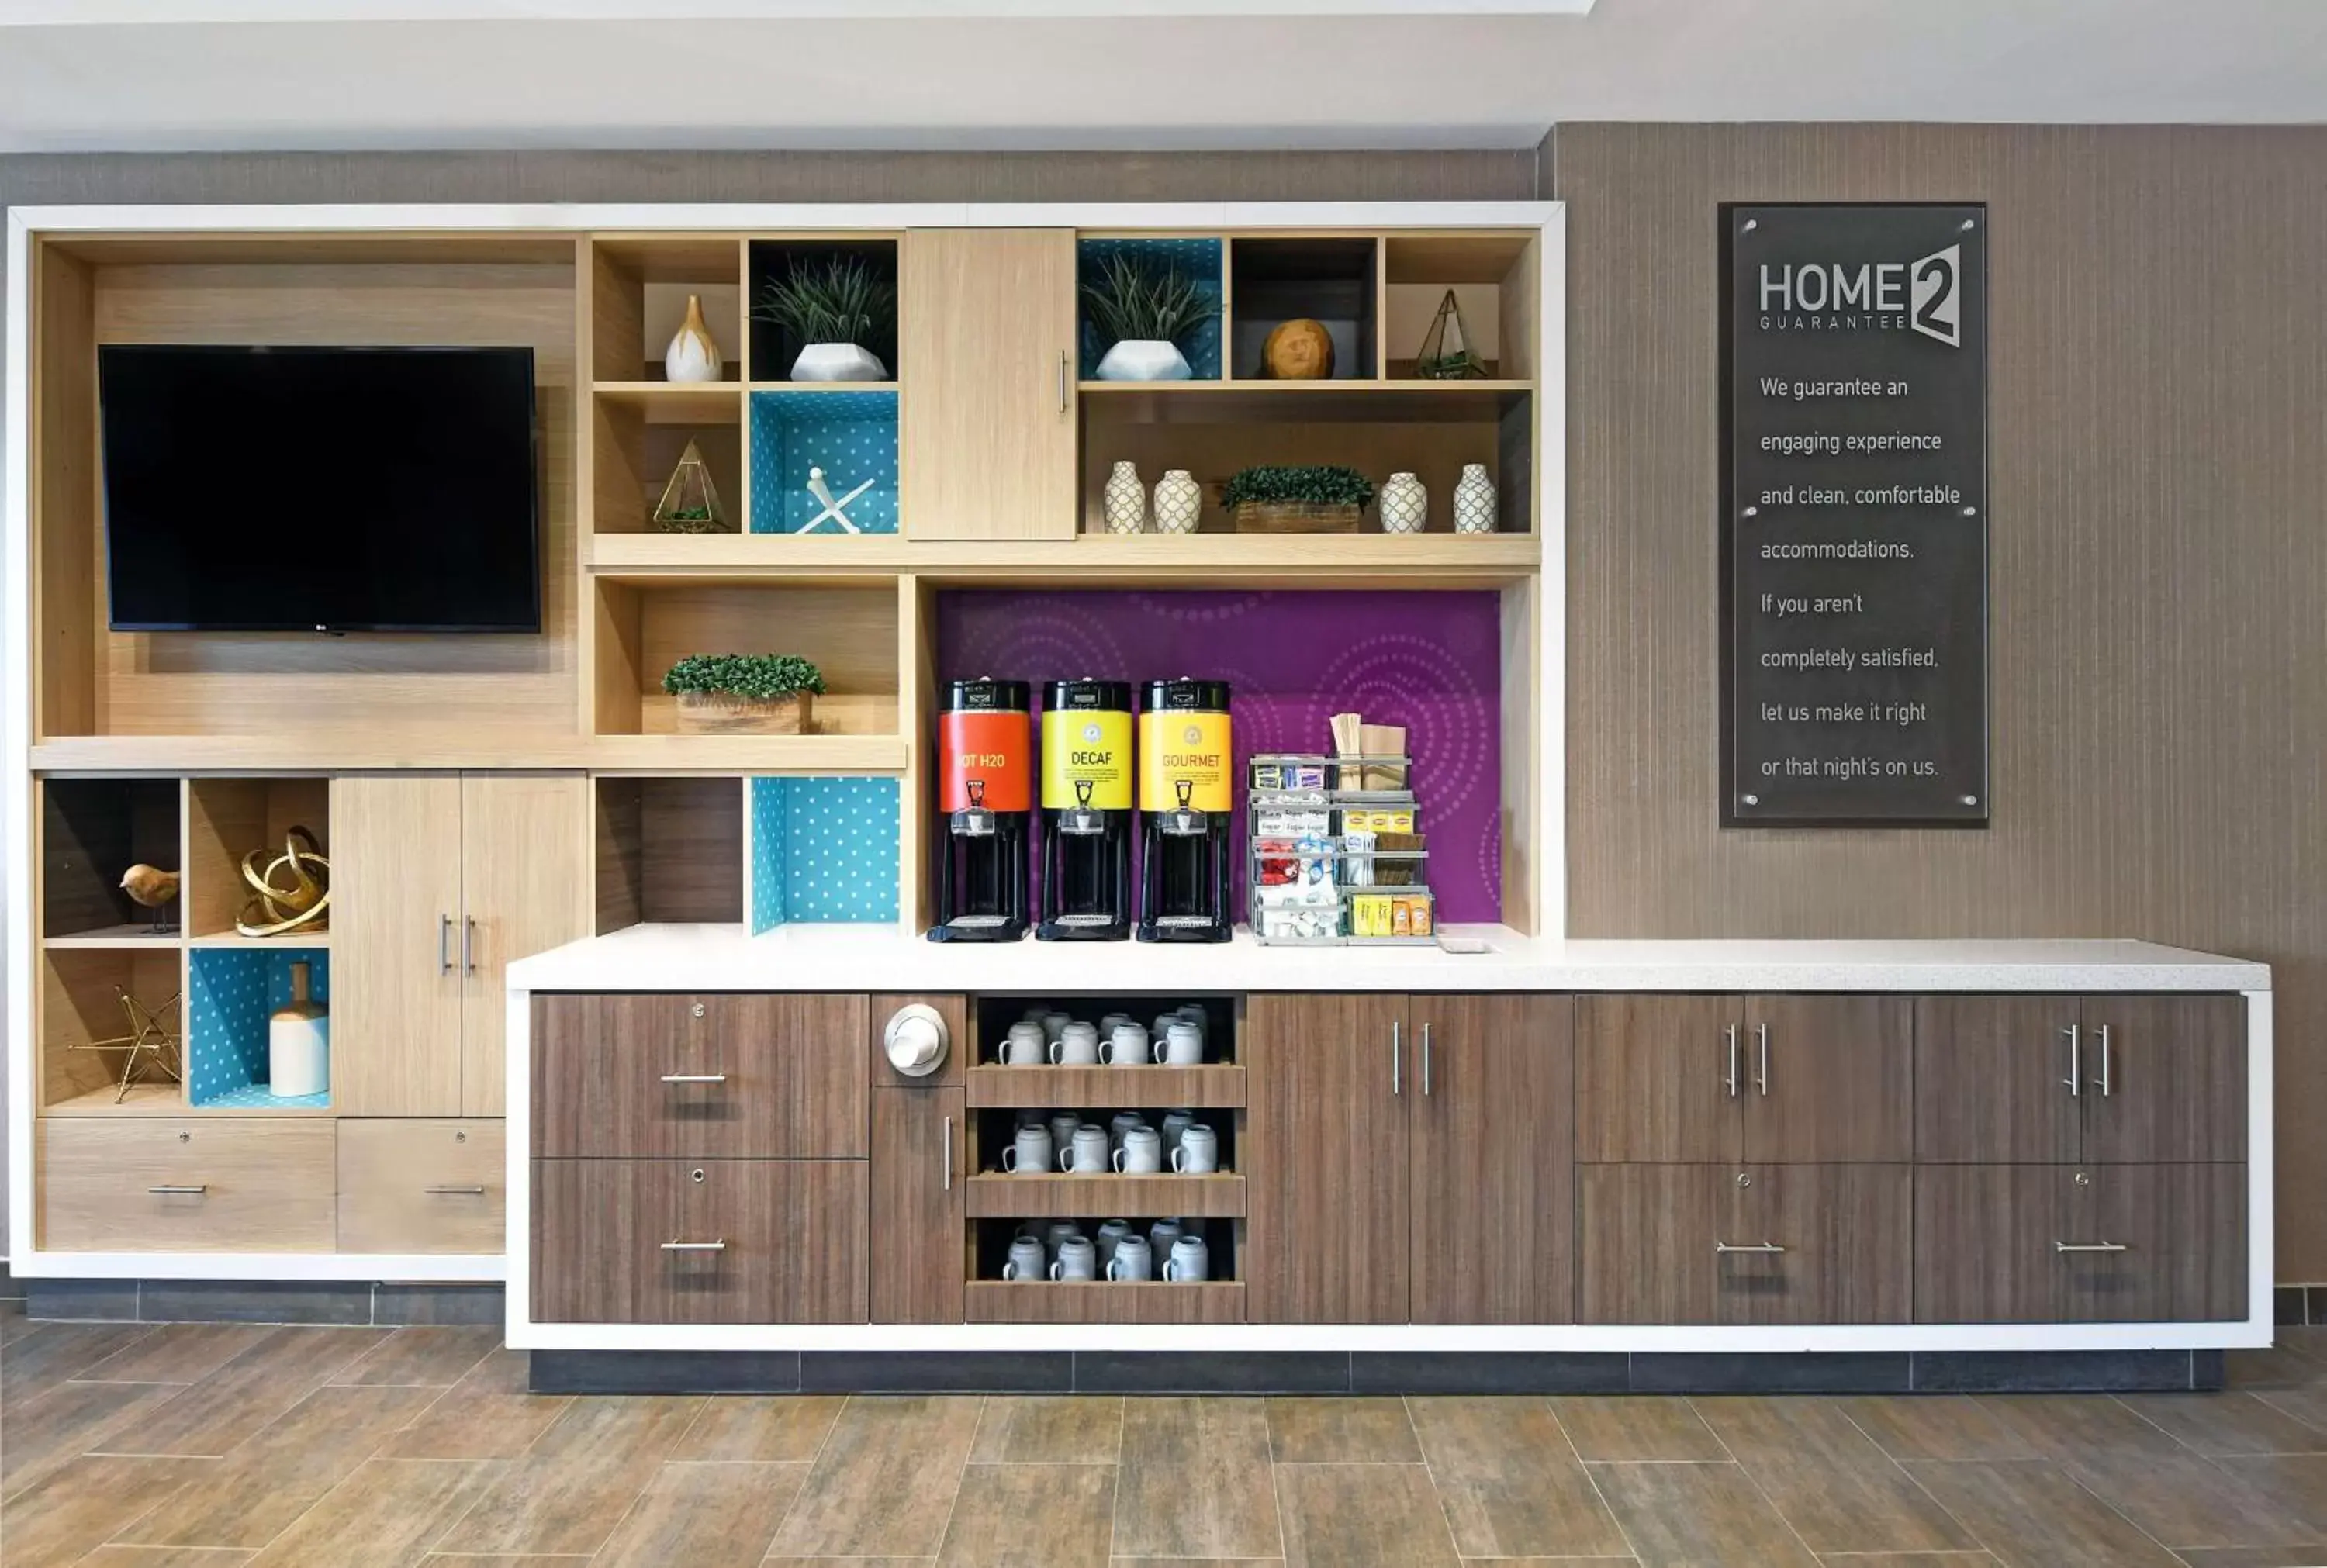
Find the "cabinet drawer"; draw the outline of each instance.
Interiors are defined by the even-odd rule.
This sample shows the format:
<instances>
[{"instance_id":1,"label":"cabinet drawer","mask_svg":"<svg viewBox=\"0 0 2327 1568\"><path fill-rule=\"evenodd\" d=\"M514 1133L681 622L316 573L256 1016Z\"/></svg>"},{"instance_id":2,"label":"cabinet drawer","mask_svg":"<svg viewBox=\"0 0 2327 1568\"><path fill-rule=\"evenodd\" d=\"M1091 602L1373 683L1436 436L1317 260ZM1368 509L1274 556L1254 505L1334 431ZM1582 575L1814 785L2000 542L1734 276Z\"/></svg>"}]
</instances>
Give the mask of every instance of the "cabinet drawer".
<instances>
[{"instance_id":1,"label":"cabinet drawer","mask_svg":"<svg viewBox=\"0 0 2327 1568\"><path fill-rule=\"evenodd\" d=\"M1670 1324L1713 1321L1715 1271L1713 1246L1726 1204L1726 1185L1734 1179L1734 1167L1710 1164L1621 1163L1576 1166L1576 1321L1587 1323Z\"/></svg>"},{"instance_id":2,"label":"cabinet drawer","mask_svg":"<svg viewBox=\"0 0 2327 1568\"><path fill-rule=\"evenodd\" d=\"M342 1252L496 1254L505 1246L505 1195L504 1127L500 1120L349 1119L338 1124L338 1242Z\"/></svg>"},{"instance_id":3,"label":"cabinet drawer","mask_svg":"<svg viewBox=\"0 0 2327 1568\"><path fill-rule=\"evenodd\" d=\"M532 1048L535 1149L543 1156L715 1159L861 1159L867 1153L869 1012L863 996L787 995L553 994L536 997Z\"/></svg>"},{"instance_id":4,"label":"cabinet drawer","mask_svg":"<svg viewBox=\"0 0 2327 1568\"><path fill-rule=\"evenodd\" d=\"M865 1322L868 1318L866 1239L867 1167L863 1162L537 1160L532 1163L533 1312L542 1321L686 1323Z\"/></svg>"},{"instance_id":5,"label":"cabinet drawer","mask_svg":"<svg viewBox=\"0 0 2327 1568\"><path fill-rule=\"evenodd\" d=\"M40 1121L40 1239L42 1246L61 1250L329 1252L334 1247L335 1134L329 1119L285 1117L271 1119L210 1118L107 1120L50 1118Z\"/></svg>"}]
</instances>

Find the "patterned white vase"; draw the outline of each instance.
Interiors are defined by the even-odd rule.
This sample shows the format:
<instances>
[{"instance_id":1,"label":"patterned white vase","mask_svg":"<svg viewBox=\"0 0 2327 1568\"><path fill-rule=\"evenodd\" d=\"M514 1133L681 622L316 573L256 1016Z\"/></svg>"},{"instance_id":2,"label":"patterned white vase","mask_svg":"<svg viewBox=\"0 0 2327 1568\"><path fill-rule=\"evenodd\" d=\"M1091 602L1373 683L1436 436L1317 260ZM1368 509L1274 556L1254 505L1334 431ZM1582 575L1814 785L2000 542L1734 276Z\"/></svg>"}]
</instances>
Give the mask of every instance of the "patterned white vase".
<instances>
[{"instance_id":1,"label":"patterned white vase","mask_svg":"<svg viewBox=\"0 0 2327 1568\"><path fill-rule=\"evenodd\" d=\"M1414 473L1402 471L1392 474L1378 493L1379 515L1384 533L1410 534L1423 531L1426 524L1428 499L1426 489Z\"/></svg>"},{"instance_id":2,"label":"patterned white vase","mask_svg":"<svg viewBox=\"0 0 2327 1568\"><path fill-rule=\"evenodd\" d=\"M1482 463L1465 464L1455 491L1453 508L1455 528L1458 533L1489 533L1496 531L1498 516L1496 490Z\"/></svg>"},{"instance_id":3,"label":"patterned white vase","mask_svg":"<svg viewBox=\"0 0 2327 1568\"><path fill-rule=\"evenodd\" d=\"M1154 494L1155 521L1159 530L1167 533L1193 533L1196 529L1201 514L1202 496L1201 487L1186 470L1169 470L1156 486Z\"/></svg>"},{"instance_id":4,"label":"patterned white vase","mask_svg":"<svg viewBox=\"0 0 2327 1568\"><path fill-rule=\"evenodd\" d=\"M1103 489L1103 511L1107 529L1110 534L1127 535L1141 533L1145 524L1147 500L1146 490L1132 462L1120 460L1112 464L1110 475Z\"/></svg>"},{"instance_id":5,"label":"patterned white vase","mask_svg":"<svg viewBox=\"0 0 2327 1568\"><path fill-rule=\"evenodd\" d=\"M667 346L665 359L666 379L675 383L713 382L723 378L723 358L704 318L699 296L689 294L684 321Z\"/></svg>"}]
</instances>

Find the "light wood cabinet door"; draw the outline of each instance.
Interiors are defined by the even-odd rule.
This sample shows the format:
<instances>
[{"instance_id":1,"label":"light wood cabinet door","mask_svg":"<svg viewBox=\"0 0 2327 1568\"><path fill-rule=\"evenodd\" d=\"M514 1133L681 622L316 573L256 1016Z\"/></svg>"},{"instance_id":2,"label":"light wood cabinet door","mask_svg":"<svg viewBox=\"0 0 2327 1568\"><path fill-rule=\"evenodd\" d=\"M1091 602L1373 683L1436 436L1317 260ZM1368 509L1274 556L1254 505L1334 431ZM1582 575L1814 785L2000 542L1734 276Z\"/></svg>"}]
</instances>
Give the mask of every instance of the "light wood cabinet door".
<instances>
[{"instance_id":1,"label":"light wood cabinet door","mask_svg":"<svg viewBox=\"0 0 2327 1568\"><path fill-rule=\"evenodd\" d=\"M1417 1093L1413 1043L1403 1037L1407 1000L1404 996L1258 994L1248 999L1243 1046L1251 1081L1245 1149L1249 1210L1244 1258L1250 1321L1289 1323L1382 1323L1408 1321L1408 1096Z\"/></svg>"},{"instance_id":2,"label":"light wood cabinet door","mask_svg":"<svg viewBox=\"0 0 2327 1568\"><path fill-rule=\"evenodd\" d=\"M1755 995L1746 999L1744 1013L1743 1159L1749 1162L1909 1162L1913 1154L1913 1003L1908 997L1885 995Z\"/></svg>"},{"instance_id":3,"label":"light wood cabinet door","mask_svg":"<svg viewBox=\"0 0 2327 1568\"><path fill-rule=\"evenodd\" d=\"M1411 1319L1419 1323L1558 1323L1573 1321L1571 998L1565 995L1427 996L1412 997L1408 1022L1416 1038L1416 1096L1408 1105L1410 1143Z\"/></svg>"},{"instance_id":4,"label":"light wood cabinet door","mask_svg":"<svg viewBox=\"0 0 2327 1568\"><path fill-rule=\"evenodd\" d=\"M2245 1005L2242 998L2228 995L2088 996L2082 1003L2084 1042L2080 1051L2085 1118L2084 1159L2090 1162L2234 1162L2246 1159L2247 1089Z\"/></svg>"},{"instance_id":5,"label":"light wood cabinet door","mask_svg":"<svg viewBox=\"0 0 2327 1568\"><path fill-rule=\"evenodd\" d=\"M1715 1246L1715 1321L1733 1325L1897 1323L1910 1321L1912 1270L1912 1168L1903 1163L1752 1164L1738 1171L1726 1190L1727 1217Z\"/></svg>"},{"instance_id":6,"label":"light wood cabinet door","mask_svg":"<svg viewBox=\"0 0 2327 1568\"><path fill-rule=\"evenodd\" d=\"M501 1115L507 1073L505 971L509 963L588 935L587 837L589 827L587 781L581 774L470 773L462 778L463 912L461 939L463 997L461 1108L469 1116Z\"/></svg>"},{"instance_id":7,"label":"light wood cabinet door","mask_svg":"<svg viewBox=\"0 0 2327 1568\"><path fill-rule=\"evenodd\" d=\"M1734 1167L1697 1163L1581 1164L1576 1167L1576 1321L1586 1323L1667 1324L1711 1322L1715 1317L1716 1241L1728 1213Z\"/></svg>"},{"instance_id":8,"label":"light wood cabinet door","mask_svg":"<svg viewBox=\"0 0 2327 1568\"><path fill-rule=\"evenodd\" d=\"M462 1112L463 977L460 972L463 845L462 780L453 774L337 776L331 785L333 1108L342 1115L369 1116L455 1116Z\"/></svg>"},{"instance_id":9,"label":"light wood cabinet door","mask_svg":"<svg viewBox=\"0 0 2327 1568\"><path fill-rule=\"evenodd\" d=\"M500 1254L506 1246L504 1127L500 1120L349 1119L338 1121L338 1246L341 1252Z\"/></svg>"},{"instance_id":10,"label":"light wood cabinet door","mask_svg":"<svg viewBox=\"0 0 2327 1568\"><path fill-rule=\"evenodd\" d=\"M1743 1034L1741 1000L1734 995L1578 995L1575 1000L1575 1089L1577 1161L1587 1162L1734 1162L1741 1155L1743 1096L1749 1069Z\"/></svg>"},{"instance_id":11,"label":"light wood cabinet door","mask_svg":"<svg viewBox=\"0 0 2327 1568\"><path fill-rule=\"evenodd\" d=\"M964 1321L967 1262L965 1210L966 1187L967 1095L961 1088L881 1087L872 1090L870 1233L878 1242L870 1257L871 1320L886 1323L958 1323Z\"/></svg>"},{"instance_id":12,"label":"light wood cabinet door","mask_svg":"<svg viewBox=\"0 0 2327 1568\"><path fill-rule=\"evenodd\" d=\"M924 539L1057 539L1072 537L1078 527L1079 481L1074 353L1077 326L1075 240L1069 229L915 229L902 242L899 312L901 350L901 524L908 537Z\"/></svg>"},{"instance_id":13,"label":"light wood cabinet door","mask_svg":"<svg viewBox=\"0 0 2327 1568\"><path fill-rule=\"evenodd\" d=\"M2081 1158L2081 1098L2069 1080L2082 1076L2081 1036L2079 1003L2072 997L2037 995L1936 995L1918 998L1914 1005L1915 1159L1923 1163L2072 1163Z\"/></svg>"},{"instance_id":14,"label":"light wood cabinet door","mask_svg":"<svg viewBox=\"0 0 2327 1568\"><path fill-rule=\"evenodd\" d=\"M336 1134L330 1117L279 1115L269 1117L53 1117L39 1119L39 1245L61 1251L248 1252L330 1252L333 1246Z\"/></svg>"}]
</instances>

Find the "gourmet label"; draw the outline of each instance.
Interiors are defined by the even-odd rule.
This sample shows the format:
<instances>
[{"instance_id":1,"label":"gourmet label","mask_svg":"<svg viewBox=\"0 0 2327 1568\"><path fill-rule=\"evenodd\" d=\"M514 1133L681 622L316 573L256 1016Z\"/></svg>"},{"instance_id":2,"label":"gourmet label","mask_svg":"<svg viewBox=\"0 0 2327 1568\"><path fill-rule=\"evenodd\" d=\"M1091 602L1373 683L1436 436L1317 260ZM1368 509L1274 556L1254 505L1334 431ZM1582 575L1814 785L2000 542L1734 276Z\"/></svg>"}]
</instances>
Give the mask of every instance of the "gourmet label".
<instances>
[{"instance_id":1,"label":"gourmet label","mask_svg":"<svg viewBox=\"0 0 2327 1568\"><path fill-rule=\"evenodd\" d=\"M1061 810L1079 805L1077 784L1090 785L1089 807L1107 810L1128 810L1132 805L1132 715L1123 711L1052 709L1042 716L1042 807Z\"/></svg>"},{"instance_id":2,"label":"gourmet label","mask_svg":"<svg viewBox=\"0 0 2327 1568\"><path fill-rule=\"evenodd\" d=\"M949 813L971 808L971 782L982 783L982 805L988 810L1020 813L1031 809L1031 734L1028 715L1021 711L953 711L939 714L939 748L944 765L941 809Z\"/></svg>"},{"instance_id":3,"label":"gourmet label","mask_svg":"<svg viewBox=\"0 0 2327 1568\"><path fill-rule=\"evenodd\" d=\"M1152 812L1173 809L1180 802L1178 785L1184 780L1192 786L1187 804L1200 811L1226 813L1232 808L1230 780L1230 719L1226 714L1174 710L1151 710L1139 714L1140 809Z\"/></svg>"}]
</instances>

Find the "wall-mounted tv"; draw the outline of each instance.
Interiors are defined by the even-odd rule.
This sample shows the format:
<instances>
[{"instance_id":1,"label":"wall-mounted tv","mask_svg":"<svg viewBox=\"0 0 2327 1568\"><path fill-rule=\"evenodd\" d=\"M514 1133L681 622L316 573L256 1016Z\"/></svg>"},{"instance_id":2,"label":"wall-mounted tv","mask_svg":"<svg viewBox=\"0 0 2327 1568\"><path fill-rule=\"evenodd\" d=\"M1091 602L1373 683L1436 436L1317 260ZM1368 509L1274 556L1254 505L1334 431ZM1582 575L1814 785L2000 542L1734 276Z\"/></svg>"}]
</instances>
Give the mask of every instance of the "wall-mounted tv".
<instances>
[{"instance_id":1,"label":"wall-mounted tv","mask_svg":"<svg viewBox=\"0 0 2327 1568\"><path fill-rule=\"evenodd\" d=\"M98 351L110 627L117 630L537 632L541 626L533 356L531 349L105 345Z\"/></svg>"}]
</instances>

